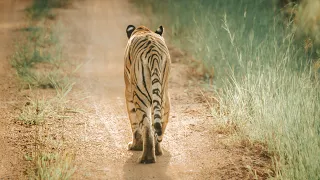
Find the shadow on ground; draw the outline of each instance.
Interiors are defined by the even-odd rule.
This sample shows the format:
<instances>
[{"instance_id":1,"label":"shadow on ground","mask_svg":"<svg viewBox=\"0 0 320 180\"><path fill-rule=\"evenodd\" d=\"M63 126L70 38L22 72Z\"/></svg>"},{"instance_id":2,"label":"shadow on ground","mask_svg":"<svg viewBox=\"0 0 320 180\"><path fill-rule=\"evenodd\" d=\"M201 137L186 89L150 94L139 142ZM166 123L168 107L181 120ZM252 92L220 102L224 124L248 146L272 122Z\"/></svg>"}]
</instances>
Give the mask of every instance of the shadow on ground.
<instances>
[{"instance_id":1,"label":"shadow on ground","mask_svg":"<svg viewBox=\"0 0 320 180\"><path fill-rule=\"evenodd\" d=\"M138 158L141 156L142 151L131 151L132 153L131 157L127 159L123 167L123 179L128 180L141 180L146 179L144 180L155 179L163 179L169 180L173 179L171 178L167 175L168 165L170 161L171 157L171 153L164 149L163 148L164 153L165 154L161 156L157 156L157 162L152 164L141 164L137 163Z\"/></svg>"}]
</instances>

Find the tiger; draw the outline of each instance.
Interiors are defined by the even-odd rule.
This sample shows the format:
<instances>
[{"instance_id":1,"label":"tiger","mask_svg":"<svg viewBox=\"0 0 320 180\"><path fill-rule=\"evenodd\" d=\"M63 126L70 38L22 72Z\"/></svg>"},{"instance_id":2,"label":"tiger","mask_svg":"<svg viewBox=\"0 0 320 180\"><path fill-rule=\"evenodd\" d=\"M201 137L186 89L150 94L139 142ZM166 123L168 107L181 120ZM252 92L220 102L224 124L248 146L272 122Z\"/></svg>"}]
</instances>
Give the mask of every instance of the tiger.
<instances>
[{"instance_id":1,"label":"tiger","mask_svg":"<svg viewBox=\"0 0 320 180\"><path fill-rule=\"evenodd\" d=\"M170 71L171 60L168 48L163 37L164 28L161 26L154 32L144 26L136 27L132 25L128 25L126 31L128 39L127 45L125 49L124 61L124 70L125 92L126 106L131 126L132 134L132 141L128 143L128 150L138 151L142 151L142 155L138 158L138 163L156 163L156 155L159 156L163 154L163 151L160 145L168 122L170 110L170 100L168 90L168 79Z\"/></svg>"}]
</instances>

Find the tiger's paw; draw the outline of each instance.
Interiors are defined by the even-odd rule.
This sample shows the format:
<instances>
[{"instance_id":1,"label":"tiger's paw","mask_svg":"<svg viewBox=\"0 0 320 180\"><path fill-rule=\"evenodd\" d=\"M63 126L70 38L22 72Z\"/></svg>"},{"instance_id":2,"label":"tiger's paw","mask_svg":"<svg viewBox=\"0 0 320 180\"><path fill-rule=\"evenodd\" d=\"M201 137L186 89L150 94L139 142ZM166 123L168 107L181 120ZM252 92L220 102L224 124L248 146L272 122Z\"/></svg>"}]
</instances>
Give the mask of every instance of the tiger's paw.
<instances>
[{"instance_id":1,"label":"tiger's paw","mask_svg":"<svg viewBox=\"0 0 320 180\"><path fill-rule=\"evenodd\" d=\"M138 163L146 164L155 163L156 161L156 160L155 156L151 157L146 156L142 156L138 159Z\"/></svg>"},{"instance_id":2,"label":"tiger's paw","mask_svg":"<svg viewBox=\"0 0 320 180\"><path fill-rule=\"evenodd\" d=\"M128 150L138 151L142 151L143 149L143 148L142 144L135 143L131 142L129 142L128 145Z\"/></svg>"}]
</instances>

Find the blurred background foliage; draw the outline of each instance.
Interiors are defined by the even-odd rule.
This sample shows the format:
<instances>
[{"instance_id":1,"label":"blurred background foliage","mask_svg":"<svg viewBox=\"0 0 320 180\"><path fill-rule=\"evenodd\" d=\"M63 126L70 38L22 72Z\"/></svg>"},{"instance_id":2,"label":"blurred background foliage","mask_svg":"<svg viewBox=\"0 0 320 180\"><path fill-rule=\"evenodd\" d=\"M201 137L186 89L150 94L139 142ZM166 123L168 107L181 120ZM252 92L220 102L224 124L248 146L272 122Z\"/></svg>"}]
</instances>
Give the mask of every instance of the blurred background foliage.
<instances>
[{"instance_id":1,"label":"blurred background foliage","mask_svg":"<svg viewBox=\"0 0 320 180\"><path fill-rule=\"evenodd\" d=\"M247 61L238 62L235 60L237 55L233 53L227 53L223 51L233 47L238 44L237 48L244 48L248 49L258 47L264 41L272 38L281 44L284 36L289 34L293 36L297 50L306 52L308 56L303 62L293 62L293 66L300 68L310 65L311 61L316 64L319 53L319 33L320 9L319 0L296 0L294 1L286 0L200 0L196 1L192 0L166 0L159 2L148 0L135 0L134 3L146 14L153 15L149 22L149 26L156 28L159 24L163 24L166 28L166 35L170 37L171 43L194 55L194 58L204 63L206 68L214 65L215 71L210 74L204 74L204 77L210 77L224 75L229 67L235 68L235 73L243 70L237 68ZM248 59L252 58L252 54L247 54L249 57L242 53L241 59ZM227 25L230 31L225 31L225 25ZM203 70L209 72L211 70Z\"/></svg>"}]
</instances>

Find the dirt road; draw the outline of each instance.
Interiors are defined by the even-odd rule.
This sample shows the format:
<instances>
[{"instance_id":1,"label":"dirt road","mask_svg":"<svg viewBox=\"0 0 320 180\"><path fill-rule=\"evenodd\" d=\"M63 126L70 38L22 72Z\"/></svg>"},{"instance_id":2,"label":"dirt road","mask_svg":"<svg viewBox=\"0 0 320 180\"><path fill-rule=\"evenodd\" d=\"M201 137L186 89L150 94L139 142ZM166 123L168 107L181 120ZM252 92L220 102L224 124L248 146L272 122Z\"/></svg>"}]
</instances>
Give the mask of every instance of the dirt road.
<instances>
[{"instance_id":1,"label":"dirt road","mask_svg":"<svg viewBox=\"0 0 320 180\"><path fill-rule=\"evenodd\" d=\"M19 91L19 84L16 78L14 69L11 66L9 60L13 52L14 40L17 40L18 29L25 24L25 13L23 10L30 1L9 1L1 0L0 3L0 179L20 179L24 176L22 170L24 165L23 152L19 139L22 140L22 135L19 127L14 124L14 120L19 112L17 105L22 103L22 92Z\"/></svg>"},{"instance_id":2,"label":"dirt road","mask_svg":"<svg viewBox=\"0 0 320 180\"><path fill-rule=\"evenodd\" d=\"M57 22L63 29L62 39L64 58L75 66L82 65L76 74L76 83L69 97L82 111L64 123L64 130L60 129L58 134L62 131L65 147L75 153L75 163L77 168L73 179L157 179L161 180L178 179L253 179L254 173L263 178L267 175L257 167L262 167L266 164L261 160L261 154L255 150L245 147L230 136L215 130L216 122L212 117L207 104L201 94L201 89L198 84L188 78L187 66L173 63L169 89L171 96L172 110L168 126L162 144L164 155L157 157L156 164L138 164L137 160L141 152L127 151L127 144L131 139L131 130L124 103L123 60L124 49L127 42L125 30L128 24L140 25L145 23L142 18L126 0L90 0L85 1L76 1L70 8L57 10L58 15ZM6 148L10 148L11 144L0 147L0 153L3 158ZM0 179L3 172L9 172L1 166ZM1 130L6 128L0 128L2 135L8 133ZM2 89L1 96L6 91ZM2 161L1 164L10 164ZM173 55L173 60L178 57ZM10 172L15 171L12 167ZM23 156L20 152L19 157ZM0 125L5 127L9 125Z\"/></svg>"},{"instance_id":3,"label":"dirt road","mask_svg":"<svg viewBox=\"0 0 320 180\"><path fill-rule=\"evenodd\" d=\"M61 11L60 18L67 29L64 45L67 59L84 64L79 73L79 81L76 89L89 96L82 104L91 112L80 118L75 122L70 122L70 146L77 147L76 155L77 169L75 179L85 178L90 179L240 179L253 177L244 167L251 164L251 158L243 158L249 153L240 146L230 145L231 138L214 131L215 120L210 116L210 112L201 96L200 89L195 83L189 81L185 66L181 64L173 64L170 85L172 111L167 131L163 143L165 154L157 158L157 163L146 165L136 163L141 152L127 151L127 143L131 140L130 127L125 109L123 73L123 53L127 41L125 29L128 24L140 25L145 23L130 4L126 1L110 0L106 1L100 0L93 0L74 3L74 8Z\"/></svg>"}]
</instances>

